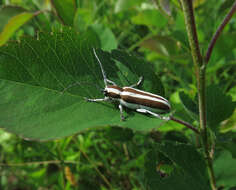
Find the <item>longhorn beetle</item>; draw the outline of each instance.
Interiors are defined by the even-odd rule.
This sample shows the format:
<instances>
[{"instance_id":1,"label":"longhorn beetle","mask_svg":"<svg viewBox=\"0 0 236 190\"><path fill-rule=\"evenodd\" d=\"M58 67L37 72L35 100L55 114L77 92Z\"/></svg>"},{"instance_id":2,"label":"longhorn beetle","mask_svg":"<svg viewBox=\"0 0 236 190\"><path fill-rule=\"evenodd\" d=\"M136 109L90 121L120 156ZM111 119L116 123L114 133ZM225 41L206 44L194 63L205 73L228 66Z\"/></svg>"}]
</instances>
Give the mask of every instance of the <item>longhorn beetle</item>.
<instances>
[{"instance_id":1,"label":"longhorn beetle","mask_svg":"<svg viewBox=\"0 0 236 190\"><path fill-rule=\"evenodd\" d=\"M167 113L169 112L171 108L170 103L166 99L161 96L151 93L140 90L133 88L139 86L143 79L143 77L140 77L138 82L130 86L126 87L120 87L114 82L108 79L106 75L101 62L98 57L94 48L93 47L93 52L100 66L102 73L104 81L105 87L103 91L105 97L101 99L90 99L86 98L86 100L91 102L110 101L118 101L119 105L121 120L124 120L123 111L123 106L128 107L126 108L132 109L138 112L149 114L155 117L165 120L169 120L169 117L165 117L158 115L161 113Z\"/></svg>"}]
</instances>

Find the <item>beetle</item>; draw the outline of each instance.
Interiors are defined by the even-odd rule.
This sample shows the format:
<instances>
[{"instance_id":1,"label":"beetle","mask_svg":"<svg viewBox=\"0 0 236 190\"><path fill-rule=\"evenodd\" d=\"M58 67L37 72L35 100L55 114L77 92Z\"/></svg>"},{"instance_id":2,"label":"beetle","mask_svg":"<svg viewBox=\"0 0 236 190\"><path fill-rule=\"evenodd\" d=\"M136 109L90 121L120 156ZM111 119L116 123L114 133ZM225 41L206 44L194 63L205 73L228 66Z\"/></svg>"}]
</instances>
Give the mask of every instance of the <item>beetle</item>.
<instances>
[{"instance_id":1,"label":"beetle","mask_svg":"<svg viewBox=\"0 0 236 190\"><path fill-rule=\"evenodd\" d=\"M164 117L158 114L168 113L171 109L171 106L167 99L159 95L137 89L134 87L138 87L141 83L144 77L140 77L137 83L127 87L120 87L114 82L108 79L104 70L101 62L96 53L95 49L93 47L93 52L100 66L102 73L104 81L105 87L103 91L103 93L105 97L100 99L91 99L85 98L86 100L90 102L113 101L118 101L119 103L119 107L121 120L124 120L123 110L123 106L141 113L149 114L155 117L165 120L169 120L169 117Z\"/></svg>"}]
</instances>

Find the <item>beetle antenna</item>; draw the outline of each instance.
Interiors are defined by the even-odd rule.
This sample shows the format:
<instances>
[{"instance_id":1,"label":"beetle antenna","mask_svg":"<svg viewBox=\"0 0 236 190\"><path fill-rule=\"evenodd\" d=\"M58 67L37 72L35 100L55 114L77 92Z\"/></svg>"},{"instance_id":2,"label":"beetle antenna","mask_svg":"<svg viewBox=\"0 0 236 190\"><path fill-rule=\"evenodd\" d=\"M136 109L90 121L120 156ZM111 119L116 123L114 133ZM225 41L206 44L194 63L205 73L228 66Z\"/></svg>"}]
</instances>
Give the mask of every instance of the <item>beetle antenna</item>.
<instances>
[{"instance_id":1,"label":"beetle antenna","mask_svg":"<svg viewBox=\"0 0 236 190\"><path fill-rule=\"evenodd\" d=\"M107 85L107 81L108 79L107 78L104 70L101 62L98 57L94 48L93 47L93 52L100 66L104 80L104 83L106 87Z\"/></svg>"},{"instance_id":2,"label":"beetle antenna","mask_svg":"<svg viewBox=\"0 0 236 190\"><path fill-rule=\"evenodd\" d=\"M82 83L77 81L78 82L73 83L69 85L65 88L64 88L62 92L61 90L61 94L63 94L67 91L69 91L67 90L75 86L80 86L78 85L83 86L81 85ZM101 91L101 88L96 84L95 83L95 87L99 90ZM91 85L92 84L88 83L86 84ZM84 83L85 84L87 83Z\"/></svg>"}]
</instances>

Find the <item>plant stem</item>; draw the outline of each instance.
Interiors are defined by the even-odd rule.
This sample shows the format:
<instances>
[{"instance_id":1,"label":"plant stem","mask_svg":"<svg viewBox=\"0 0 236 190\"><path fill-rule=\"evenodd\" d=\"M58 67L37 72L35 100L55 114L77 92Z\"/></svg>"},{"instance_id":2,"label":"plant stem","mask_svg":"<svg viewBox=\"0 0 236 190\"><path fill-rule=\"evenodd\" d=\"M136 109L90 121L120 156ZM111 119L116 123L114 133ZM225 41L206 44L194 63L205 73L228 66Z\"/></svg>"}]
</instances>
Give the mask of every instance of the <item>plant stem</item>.
<instances>
[{"instance_id":1,"label":"plant stem","mask_svg":"<svg viewBox=\"0 0 236 190\"><path fill-rule=\"evenodd\" d=\"M232 17L233 15L236 11L236 1L235 1L232 7L226 16L223 21L218 28L212 38L210 43L209 44L207 52L205 58L205 63L207 64L209 60L213 49L216 42L216 41L226 25Z\"/></svg>"},{"instance_id":2,"label":"plant stem","mask_svg":"<svg viewBox=\"0 0 236 190\"><path fill-rule=\"evenodd\" d=\"M186 28L190 45L192 55L196 73L197 83L198 92L199 112L200 134L206 160L207 168L208 170L210 183L212 190L216 190L216 184L212 161L210 154L208 142L208 138L206 120L206 95L205 76L205 72L206 68L201 55L198 40L195 22L194 16L194 12L192 2L192 0L181 0L181 4L183 9L185 20Z\"/></svg>"},{"instance_id":3,"label":"plant stem","mask_svg":"<svg viewBox=\"0 0 236 190\"><path fill-rule=\"evenodd\" d=\"M197 130L199 129L197 129L190 124L186 122L176 118L172 116L170 116L170 120L174 121L181 124L194 131L195 133L199 134L201 133Z\"/></svg>"}]
</instances>

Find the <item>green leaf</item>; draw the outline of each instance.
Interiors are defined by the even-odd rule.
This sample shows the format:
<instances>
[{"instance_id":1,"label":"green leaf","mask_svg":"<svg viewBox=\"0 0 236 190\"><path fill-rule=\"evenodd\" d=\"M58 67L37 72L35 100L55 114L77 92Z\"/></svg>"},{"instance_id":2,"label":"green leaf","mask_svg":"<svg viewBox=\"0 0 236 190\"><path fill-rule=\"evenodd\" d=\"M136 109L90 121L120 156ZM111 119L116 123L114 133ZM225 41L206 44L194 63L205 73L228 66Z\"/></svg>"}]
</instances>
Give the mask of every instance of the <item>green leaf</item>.
<instances>
[{"instance_id":1,"label":"green leaf","mask_svg":"<svg viewBox=\"0 0 236 190\"><path fill-rule=\"evenodd\" d=\"M233 0L229 0L222 2L222 3L218 11L218 14L222 14L222 12L225 13L227 9L228 11L229 7L230 9L231 7L235 1Z\"/></svg>"},{"instance_id":2,"label":"green leaf","mask_svg":"<svg viewBox=\"0 0 236 190\"><path fill-rule=\"evenodd\" d=\"M176 54L178 50L177 43L177 42L170 37L168 36L164 36L156 35L144 40L141 44L141 46L147 48L160 54L166 56L168 56Z\"/></svg>"},{"instance_id":3,"label":"green leaf","mask_svg":"<svg viewBox=\"0 0 236 190\"><path fill-rule=\"evenodd\" d=\"M235 102L232 102L232 97L229 95L224 94L218 85L212 85L208 87L207 88L207 121L210 127L213 128L217 127L220 122L225 120L231 116L236 106Z\"/></svg>"},{"instance_id":4,"label":"green leaf","mask_svg":"<svg viewBox=\"0 0 236 190\"><path fill-rule=\"evenodd\" d=\"M113 49L116 49L118 46L118 44L114 34L113 33L109 28L104 26L101 24L93 24L95 25L91 25L90 28L96 33L99 38L101 46L101 49L105 51L109 51Z\"/></svg>"},{"instance_id":5,"label":"green leaf","mask_svg":"<svg viewBox=\"0 0 236 190\"><path fill-rule=\"evenodd\" d=\"M21 7L13 6L3 6L0 10L0 30L1 32L4 28L4 27L12 17L17 15L26 11L26 10Z\"/></svg>"},{"instance_id":6,"label":"green leaf","mask_svg":"<svg viewBox=\"0 0 236 190\"><path fill-rule=\"evenodd\" d=\"M232 101L232 97L229 95L224 94L218 85L212 85L208 87L207 88L206 98L207 106L207 122L210 127L216 129L220 122L224 121L232 115L236 106L235 102ZM179 95L184 107L191 117L196 118L194 119L198 120L198 107L196 103L185 93L180 91Z\"/></svg>"},{"instance_id":7,"label":"green leaf","mask_svg":"<svg viewBox=\"0 0 236 190\"><path fill-rule=\"evenodd\" d=\"M180 93L179 91L179 96L182 103L184 107L187 112L193 119L198 120L198 107L197 103L192 100L185 92L181 91Z\"/></svg>"},{"instance_id":8,"label":"green leaf","mask_svg":"<svg viewBox=\"0 0 236 190\"><path fill-rule=\"evenodd\" d=\"M194 8L196 8L202 6L202 4L204 4L206 0L198 0L194 1Z\"/></svg>"},{"instance_id":9,"label":"green leaf","mask_svg":"<svg viewBox=\"0 0 236 190\"><path fill-rule=\"evenodd\" d=\"M175 61L179 60L186 61L184 60L188 59L188 54L180 52L180 46L178 45L178 41L169 36L159 35L154 35L142 41L143 42L139 45L143 48L145 48L155 52L162 56L170 58Z\"/></svg>"},{"instance_id":10,"label":"green leaf","mask_svg":"<svg viewBox=\"0 0 236 190\"><path fill-rule=\"evenodd\" d=\"M222 148L225 152L226 150L230 152L232 156L232 158L236 159L236 148L235 150L236 142L236 133L231 131L230 131L226 133L216 133L216 139L215 137L216 141L216 149L218 150L222 150Z\"/></svg>"},{"instance_id":11,"label":"green leaf","mask_svg":"<svg viewBox=\"0 0 236 190\"><path fill-rule=\"evenodd\" d=\"M88 26L92 24L93 20L93 11L91 9L79 8L78 8L74 17L74 26L76 29L77 30L82 32L86 30Z\"/></svg>"},{"instance_id":12,"label":"green leaf","mask_svg":"<svg viewBox=\"0 0 236 190\"><path fill-rule=\"evenodd\" d=\"M235 39L236 37L236 32L231 32L233 33L226 33L221 34L217 40L213 50L212 53L209 65L209 68L214 67L219 61L219 60L228 58L233 57L230 59L234 60L234 50L236 47L236 41L231 39Z\"/></svg>"},{"instance_id":13,"label":"green leaf","mask_svg":"<svg viewBox=\"0 0 236 190\"><path fill-rule=\"evenodd\" d=\"M127 10L139 5L139 4L143 2L142 0L134 0L136 1L132 0L118 0L115 5L115 12L117 13L122 11Z\"/></svg>"},{"instance_id":14,"label":"green leaf","mask_svg":"<svg viewBox=\"0 0 236 190\"><path fill-rule=\"evenodd\" d=\"M40 33L37 39L29 37L21 39L20 43L14 42L0 48L0 126L6 130L27 138L45 140L68 136L89 128L110 125L126 127L138 130L149 130L161 124L161 120L143 115L127 109L126 114L127 118L125 122L120 121L120 113L116 104L109 103L97 103L84 101L84 97L93 98L100 98L104 97L100 90L104 85L101 72L99 65L92 52L91 47L95 47L94 38L89 34L79 35L71 29L64 28L62 32L44 33ZM110 80L114 81L121 86L126 86L137 82L140 76L144 76L144 81L140 88L157 94L164 93L158 90L163 86L160 81L156 76L152 65L146 63L142 60L121 51L114 51L111 53L107 53L97 50L98 55ZM126 70L118 70L122 67ZM72 87L64 91L70 85Z\"/></svg>"},{"instance_id":15,"label":"green leaf","mask_svg":"<svg viewBox=\"0 0 236 190\"><path fill-rule=\"evenodd\" d=\"M236 151L235 146L236 148L236 144L235 140L236 142L235 138L234 141L222 143L222 146L226 149L231 153L233 158L236 159Z\"/></svg>"},{"instance_id":16,"label":"green leaf","mask_svg":"<svg viewBox=\"0 0 236 190\"><path fill-rule=\"evenodd\" d=\"M113 51L111 55L113 59L118 60L115 62L116 66L123 72L118 72L119 80L122 81L121 86L125 86L128 82L129 84L134 83L132 84L136 83L130 81L137 81L137 74L140 78L141 76L145 79L142 83L142 85L146 91L155 92L161 96L165 96L164 87L161 81L160 80L154 72L154 68L152 64L146 63L145 65L145 61L141 59L137 60L137 55L128 55L125 53L121 51ZM150 76L149 70L152 74Z\"/></svg>"},{"instance_id":17,"label":"green leaf","mask_svg":"<svg viewBox=\"0 0 236 190\"><path fill-rule=\"evenodd\" d=\"M25 13L22 13L12 17L5 26L3 30L0 34L0 46L4 45L7 41L14 33L15 31L28 21L34 16L36 15L36 14L24 12Z\"/></svg>"},{"instance_id":18,"label":"green leaf","mask_svg":"<svg viewBox=\"0 0 236 190\"><path fill-rule=\"evenodd\" d=\"M157 144L155 149L147 154L145 164L145 170L144 172L145 176L146 188L151 190L158 189L173 190L173 186L175 190L191 189L194 190L210 190L210 187L207 178L206 166L202 156L197 152L194 146L185 144L167 142L167 143L160 145ZM158 156L158 151L165 155L168 159L172 161L172 165L174 166L174 169L168 177L162 178L156 169L158 164L157 160Z\"/></svg>"},{"instance_id":19,"label":"green leaf","mask_svg":"<svg viewBox=\"0 0 236 190\"><path fill-rule=\"evenodd\" d=\"M174 131L170 131L166 133L164 139L170 141L178 142L183 143L188 143L189 140L187 138L183 133L183 132Z\"/></svg>"},{"instance_id":20,"label":"green leaf","mask_svg":"<svg viewBox=\"0 0 236 190\"><path fill-rule=\"evenodd\" d=\"M76 4L75 0L53 0L52 3L56 10L58 15L62 22L66 25L72 26L73 24L74 17L76 12Z\"/></svg>"},{"instance_id":21,"label":"green leaf","mask_svg":"<svg viewBox=\"0 0 236 190\"><path fill-rule=\"evenodd\" d=\"M155 9L151 10L145 10L139 13L137 16L133 17L132 16L132 21L134 24L141 25L145 25L149 27L150 27L154 26L158 28L162 28L166 26L168 20L159 12Z\"/></svg>"},{"instance_id":22,"label":"green leaf","mask_svg":"<svg viewBox=\"0 0 236 190\"><path fill-rule=\"evenodd\" d=\"M106 138L111 140L114 141L126 142L132 139L134 135L134 133L131 129L118 127L110 127L109 129L105 131L105 136Z\"/></svg>"},{"instance_id":23,"label":"green leaf","mask_svg":"<svg viewBox=\"0 0 236 190\"><path fill-rule=\"evenodd\" d=\"M187 34L182 31L178 30L174 31L171 33L171 35L172 37L180 42L183 47L184 45L184 48L188 50L188 53L190 53L190 51L189 44L187 39L188 39L186 35Z\"/></svg>"},{"instance_id":24,"label":"green leaf","mask_svg":"<svg viewBox=\"0 0 236 190\"><path fill-rule=\"evenodd\" d=\"M223 123L220 128L220 131L223 132L231 131L231 130L235 132L236 130L236 110L235 110L231 117L224 122Z\"/></svg>"},{"instance_id":25,"label":"green leaf","mask_svg":"<svg viewBox=\"0 0 236 190\"><path fill-rule=\"evenodd\" d=\"M228 151L224 151L220 153L220 154L216 159L214 162L214 168L216 180L218 186L224 186L225 189L235 186L236 186L236 179L235 181L236 175L236 159L233 159L231 155Z\"/></svg>"}]
</instances>

